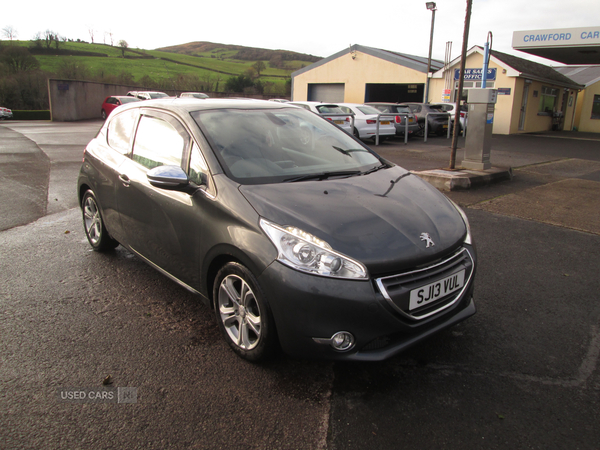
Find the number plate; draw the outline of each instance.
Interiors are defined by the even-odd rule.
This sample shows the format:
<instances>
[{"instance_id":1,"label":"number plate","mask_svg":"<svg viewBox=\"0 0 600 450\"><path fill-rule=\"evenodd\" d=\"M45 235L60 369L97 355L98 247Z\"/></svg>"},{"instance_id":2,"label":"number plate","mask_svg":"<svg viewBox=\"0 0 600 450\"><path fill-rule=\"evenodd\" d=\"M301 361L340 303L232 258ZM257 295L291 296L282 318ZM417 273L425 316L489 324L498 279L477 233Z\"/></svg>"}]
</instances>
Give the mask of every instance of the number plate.
<instances>
[{"instance_id":1,"label":"number plate","mask_svg":"<svg viewBox=\"0 0 600 450\"><path fill-rule=\"evenodd\" d=\"M413 290L410 293L410 297L409 310L411 310L424 306L437 300L451 293L460 289L464 286L464 281L465 271L463 270L438 281Z\"/></svg>"},{"instance_id":2,"label":"number plate","mask_svg":"<svg viewBox=\"0 0 600 450\"><path fill-rule=\"evenodd\" d=\"M388 121L381 121L381 123L380 121L381 125L388 125L391 123Z\"/></svg>"},{"instance_id":3,"label":"number plate","mask_svg":"<svg viewBox=\"0 0 600 450\"><path fill-rule=\"evenodd\" d=\"M335 120L334 123L340 125L344 124L344 121L342 120Z\"/></svg>"}]
</instances>

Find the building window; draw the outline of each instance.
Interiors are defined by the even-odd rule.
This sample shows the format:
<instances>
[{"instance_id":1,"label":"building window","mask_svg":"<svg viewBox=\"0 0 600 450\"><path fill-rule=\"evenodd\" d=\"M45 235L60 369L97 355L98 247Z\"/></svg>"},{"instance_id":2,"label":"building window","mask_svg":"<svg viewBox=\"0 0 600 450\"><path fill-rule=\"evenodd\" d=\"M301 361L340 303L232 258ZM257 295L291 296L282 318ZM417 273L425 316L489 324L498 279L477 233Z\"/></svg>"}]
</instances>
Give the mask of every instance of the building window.
<instances>
[{"instance_id":1,"label":"building window","mask_svg":"<svg viewBox=\"0 0 600 450\"><path fill-rule=\"evenodd\" d=\"M591 119L600 119L600 95L594 95L593 103L592 106L592 110Z\"/></svg>"},{"instance_id":2,"label":"building window","mask_svg":"<svg viewBox=\"0 0 600 450\"><path fill-rule=\"evenodd\" d=\"M541 96L539 106L539 113L552 114L556 105L559 89L542 86L541 92Z\"/></svg>"}]
</instances>

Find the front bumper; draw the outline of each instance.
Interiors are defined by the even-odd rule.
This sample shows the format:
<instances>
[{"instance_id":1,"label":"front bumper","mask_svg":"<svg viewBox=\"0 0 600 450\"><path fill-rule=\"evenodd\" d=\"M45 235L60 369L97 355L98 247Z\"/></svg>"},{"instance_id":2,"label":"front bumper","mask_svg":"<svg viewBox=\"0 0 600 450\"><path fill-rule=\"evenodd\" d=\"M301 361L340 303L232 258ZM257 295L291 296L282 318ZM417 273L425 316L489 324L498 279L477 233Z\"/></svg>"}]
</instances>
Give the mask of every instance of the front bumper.
<instances>
[{"instance_id":1,"label":"front bumper","mask_svg":"<svg viewBox=\"0 0 600 450\"><path fill-rule=\"evenodd\" d=\"M296 356L323 358L333 360L377 361L386 359L404 350L422 340L473 315L476 311L473 299L473 276L469 280L458 299L450 306L436 314L421 320L412 320L394 309L379 290L374 280L362 281L342 280L305 274L275 262L260 276L259 280L272 310L281 346L286 353ZM332 346L322 343L340 331L351 332L355 339L355 345L351 350L343 352L335 350Z\"/></svg>"}]
</instances>

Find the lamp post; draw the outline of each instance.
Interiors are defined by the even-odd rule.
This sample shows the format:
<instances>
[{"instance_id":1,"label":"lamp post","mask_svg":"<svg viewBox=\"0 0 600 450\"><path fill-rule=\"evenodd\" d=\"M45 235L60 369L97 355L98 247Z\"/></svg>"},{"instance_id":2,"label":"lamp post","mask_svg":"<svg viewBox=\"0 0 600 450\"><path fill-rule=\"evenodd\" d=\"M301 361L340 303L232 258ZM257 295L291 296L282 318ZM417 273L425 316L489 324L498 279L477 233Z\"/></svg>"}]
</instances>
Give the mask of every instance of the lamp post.
<instances>
[{"instance_id":1,"label":"lamp post","mask_svg":"<svg viewBox=\"0 0 600 450\"><path fill-rule=\"evenodd\" d=\"M429 88L430 80L431 60L433 39L434 27L435 15L435 11L437 10L435 2L426 2L426 8L432 12L432 18L430 36L429 53L428 60L427 73L427 77L425 93L425 98L424 102L428 104Z\"/></svg>"}]
</instances>

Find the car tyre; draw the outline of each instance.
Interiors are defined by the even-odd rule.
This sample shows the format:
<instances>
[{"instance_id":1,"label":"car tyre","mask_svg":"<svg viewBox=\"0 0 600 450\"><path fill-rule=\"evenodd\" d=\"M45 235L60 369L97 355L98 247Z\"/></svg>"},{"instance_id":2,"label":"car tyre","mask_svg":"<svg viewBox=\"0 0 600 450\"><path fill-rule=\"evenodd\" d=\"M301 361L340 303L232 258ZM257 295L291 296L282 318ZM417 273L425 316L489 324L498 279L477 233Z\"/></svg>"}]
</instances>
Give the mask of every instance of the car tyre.
<instances>
[{"instance_id":1,"label":"car tyre","mask_svg":"<svg viewBox=\"0 0 600 450\"><path fill-rule=\"evenodd\" d=\"M105 120L106 120L107 116L106 111L103 109L102 108L101 115L102 119Z\"/></svg>"},{"instance_id":2,"label":"car tyre","mask_svg":"<svg viewBox=\"0 0 600 450\"><path fill-rule=\"evenodd\" d=\"M218 325L226 341L236 354L244 359L251 361L258 361L265 360L272 356L276 347L277 341L274 322L263 292L258 282L252 273L244 266L235 262L230 262L221 268L216 277L213 289L214 308Z\"/></svg>"},{"instance_id":3,"label":"car tyre","mask_svg":"<svg viewBox=\"0 0 600 450\"><path fill-rule=\"evenodd\" d=\"M82 212L84 229L88 240L90 244L95 251L104 251L113 249L120 244L111 237L105 227L99 206L95 196L92 190L87 190L83 197L81 206Z\"/></svg>"},{"instance_id":4,"label":"car tyre","mask_svg":"<svg viewBox=\"0 0 600 450\"><path fill-rule=\"evenodd\" d=\"M360 139L360 134L357 128L354 128L353 133L354 136L358 139Z\"/></svg>"}]
</instances>

